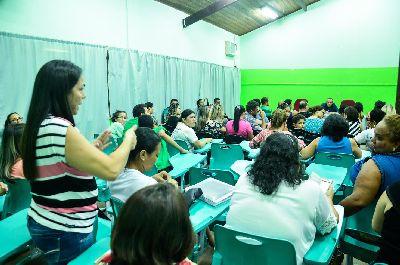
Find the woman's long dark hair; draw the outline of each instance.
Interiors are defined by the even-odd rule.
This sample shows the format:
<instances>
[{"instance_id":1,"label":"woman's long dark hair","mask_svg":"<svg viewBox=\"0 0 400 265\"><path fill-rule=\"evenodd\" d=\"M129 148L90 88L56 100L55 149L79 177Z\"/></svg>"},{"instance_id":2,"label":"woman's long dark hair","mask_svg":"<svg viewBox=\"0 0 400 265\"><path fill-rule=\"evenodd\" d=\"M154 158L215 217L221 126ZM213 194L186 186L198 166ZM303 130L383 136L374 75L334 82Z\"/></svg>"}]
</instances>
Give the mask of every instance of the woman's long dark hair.
<instances>
[{"instance_id":1,"label":"woman's long dark hair","mask_svg":"<svg viewBox=\"0 0 400 265\"><path fill-rule=\"evenodd\" d=\"M274 133L268 137L262 146L260 152L250 170L248 173L251 183L257 187L262 194L266 195L270 195L277 191L278 188L282 181L284 181L289 185L293 187L300 184L305 170L300 162L299 156L298 143L296 138L291 135L280 133Z\"/></svg>"},{"instance_id":2,"label":"woman's long dark hair","mask_svg":"<svg viewBox=\"0 0 400 265\"><path fill-rule=\"evenodd\" d=\"M149 186L138 191L131 196L124 205L117 219L112 232L111 244L112 254L112 260L111 265L130 265L134 264L149 265L168 265L181 262L191 253L194 243L194 232L189 217L186 201L178 189L169 184L158 184Z\"/></svg>"},{"instance_id":3,"label":"woman's long dark hair","mask_svg":"<svg viewBox=\"0 0 400 265\"><path fill-rule=\"evenodd\" d=\"M10 174L11 169L17 160L17 159L21 157L21 150L20 146L25 124L21 123L22 124L9 124L4 130L2 138L0 158L0 176L9 178L12 177Z\"/></svg>"},{"instance_id":4,"label":"woman's long dark hair","mask_svg":"<svg viewBox=\"0 0 400 265\"><path fill-rule=\"evenodd\" d=\"M77 83L82 73L82 69L69 61L59 60L53 60L42 66L36 76L25 128L22 140L22 157L24 161L23 166L24 174L27 179L33 179L37 176L36 161L36 137L38 134L41 123L48 115L52 115L63 118L69 121L74 125L74 119L68 101L68 96L73 88Z\"/></svg>"},{"instance_id":5,"label":"woman's long dark hair","mask_svg":"<svg viewBox=\"0 0 400 265\"><path fill-rule=\"evenodd\" d=\"M245 110L244 106L240 105L239 105L235 107L234 111L234 115L233 128L235 133L237 133L239 129L239 125L240 117L245 111Z\"/></svg>"}]
</instances>

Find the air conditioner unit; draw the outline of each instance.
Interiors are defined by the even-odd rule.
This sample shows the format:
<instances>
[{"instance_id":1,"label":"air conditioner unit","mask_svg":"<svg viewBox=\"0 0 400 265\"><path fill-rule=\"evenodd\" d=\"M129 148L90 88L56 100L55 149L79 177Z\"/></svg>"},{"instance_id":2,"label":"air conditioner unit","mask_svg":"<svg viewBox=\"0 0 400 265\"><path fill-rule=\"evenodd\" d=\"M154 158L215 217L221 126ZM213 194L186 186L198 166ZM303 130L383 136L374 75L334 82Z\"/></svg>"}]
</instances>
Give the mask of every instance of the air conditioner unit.
<instances>
[{"instance_id":1,"label":"air conditioner unit","mask_svg":"<svg viewBox=\"0 0 400 265\"><path fill-rule=\"evenodd\" d=\"M225 55L229 57L235 57L237 48L237 45L234 43L229 41L225 41Z\"/></svg>"}]
</instances>

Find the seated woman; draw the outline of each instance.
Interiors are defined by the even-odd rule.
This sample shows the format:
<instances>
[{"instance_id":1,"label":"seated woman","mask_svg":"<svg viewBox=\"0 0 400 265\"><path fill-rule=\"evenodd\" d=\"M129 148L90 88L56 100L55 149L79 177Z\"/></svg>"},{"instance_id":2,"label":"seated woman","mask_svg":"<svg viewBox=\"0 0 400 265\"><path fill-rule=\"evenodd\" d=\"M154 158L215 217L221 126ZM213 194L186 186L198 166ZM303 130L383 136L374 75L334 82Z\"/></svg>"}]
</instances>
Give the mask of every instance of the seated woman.
<instances>
[{"instance_id":1,"label":"seated woman","mask_svg":"<svg viewBox=\"0 0 400 265\"><path fill-rule=\"evenodd\" d=\"M208 110L207 106L202 106L198 108L198 110L196 120L196 124L194 128L194 129L196 133L203 132L207 122L208 118Z\"/></svg>"},{"instance_id":2,"label":"seated woman","mask_svg":"<svg viewBox=\"0 0 400 265\"><path fill-rule=\"evenodd\" d=\"M264 141L271 135L274 133L279 132L286 134L291 135L287 128L287 122L288 116L286 111L281 109L278 109L273 112L271 119L271 127L263 130L249 142L250 148L259 148ZM299 149L303 148L305 145L303 141L296 138L296 142L300 143L299 144Z\"/></svg>"},{"instance_id":3,"label":"seated woman","mask_svg":"<svg viewBox=\"0 0 400 265\"><path fill-rule=\"evenodd\" d=\"M400 180L400 115L388 115L375 127L375 136L372 140L374 155L364 163L356 177L353 193L339 203L345 208L345 216L351 215L368 206L374 199L385 191L388 186Z\"/></svg>"},{"instance_id":4,"label":"seated woman","mask_svg":"<svg viewBox=\"0 0 400 265\"><path fill-rule=\"evenodd\" d=\"M360 158L362 154L361 150L358 146L354 139L347 138L349 126L342 116L335 113L331 113L325 120L321 132L322 136L315 139L311 142L308 146L301 150L300 154L303 159L307 159L313 156L318 152L325 152L347 154L353 154L356 158Z\"/></svg>"},{"instance_id":5,"label":"seated woman","mask_svg":"<svg viewBox=\"0 0 400 265\"><path fill-rule=\"evenodd\" d=\"M354 138L358 145L365 145L365 148L369 151L373 151L372 140L374 137L374 129L379 122L384 118L386 114L380 109L375 108L377 109L373 109L370 113L370 117L367 123L369 128L356 135L355 138Z\"/></svg>"},{"instance_id":6,"label":"seated woman","mask_svg":"<svg viewBox=\"0 0 400 265\"><path fill-rule=\"evenodd\" d=\"M5 129L3 133L1 145L0 160L0 176L7 178L5 179L20 178L24 179L23 166L21 155L21 147L20 145L24 130L25 124L21 123L17 123L13 124L11 122Z\"/></svg>"},{"instance_id":7,"label":"seated woman","mask_svg":"<svg viewBox=\"0 0 400 265\"><path fill-rule=\"evenodd\" d=\"M158 157L161 147L161 139L154 131L148 128L139 127L136 131L137 143L136 147L132 150L130 152L126 166L114 182L110 182L110 190L112 195L120 200L125 201L134 193L142 188L159 183L169 182L173 184L177 187L177 182L171 178L167 172L163 171L151 177L144 175L143 173L152 169Z\"/></svg>"},{"instance_id":8,"label":"seated woman","mask_svg":"<svg viewBox=\"0 0 400 265\"><path fill-rule=\"evenodd\" d=\"M351 106L347 107L346 107L344 111L344 116L349 125L349 131L348 136L352 138L353 138L358 134L361 132L361 124L359 118L359 114L356 108Z\"/></svg>"},{"instance_id":9,"label":"seated woman","mask_svg":"<svg viewBox=\"0 0 400 265\"><path fill-rule=\"evenodd\" d=\"M229 135L233 135L242 136L244 139L249 140L253 139L254 135L253 136L253 131L251 125L248 121L245 120L246 112L246 111L244 107L245 106L239 105L235 107L234 112L234 119L227 122L226 125L226 133Z\"/></svg>"},{"instance_id":10,"label":"seated woman","mask_svg":"<svg viewBox=\"0 0 400 265\"><path fill-rule=\"evenodd\" d=\"M204 138L201 140L198 139L194 130L192 129L195 127L196 123L196 117L195 112L189 109L185 109L181 114L181 118L172 134L172 138L175 140L182 140L186 142L186 144L191 148L189 149L196 148L201 148L208 143L212 141L212 138Z\"/></svg>"},{"instance_id":11,"label":"seated woman","mask_svg":"<svg viewBox=\"0 0 400 265\"><path fill-rule=\"evenodd\" d=\"M210 113L210 119L208 120L204 129L205 131L210 133L214 137L212 138L218 139L223 138L224 135L226 131L225 124L226 123L225 114L223 108L223 106L219 104L220 105L215 105L212 109Z\"/></svg>"},{"instance_id":12,"label":"seated woman","mask_svg":"<svg viewBox=\"0 0 400 265\"><path fill-rule=\"evenodd\" d=\"M303 180L304 169L299 159L297 139L291 135L276 132L267 138L248 174L241 175L234 189L229 211L226 220L226 225L243 232L261 236L285 239L293 244L296 252L297 264L303 264L303 257L312 245L317 231L323 234L328 233L337 225L338 215L332 203L333 193L331 186L325 195L318 182L311 180Z\"/></svg>"},{"instance_id":13,"label":"seated woman","mask_svg":"<svg viewBox=\"0 0 400 265\"><path fill-rule=\"evenodd\" d=\"M317 105L309 109L309 110L312 114L310 117L305 120L304 129L305 131L316 134L320 134L321 132L322 126L324 122L323 118L324 116L324 114L322 106Z\"/></svg>"},{"instance_id":14,"label":"seated woman","mask_svg":"<svg viewBox=\"0 0 400 265\"><path fill-rule=\"evenodd\" d=\"M124 124L126 123L127 119L127 113L124 111L117 110L112 114L112 118L111 119L112 123L108 129L109 130L111 131L111 137L115 139L121 138L123 136Z\"/></svg>"},{"instance_id":15,"label":"seated woman","mask_svg":"<svg viewBox=\"0 0 400 265\"><path fill-rule=\"evenodd\" d=\"M389 186L379 199L376 206L372 221L372 228L382 236L381 240L379 242L380 249L378 252L378 256L375 260L375 262L390 264L400 264L400 239L398 236L400 232L400 180L394 184Z\"/></svg>"},{"instance_id":16,"label":"seated woman","mask_svg":"<svg viewBox=\"0 0 400 265\"><path fill-rule=\"evenodd\" d=\"M13 112L9 114L8 114L6 119L5 121L4 128L5 128L10 124L15 124L22 123L22 119L21 114L20 116L17 112Z\"/></svg>"},{"instance_id":17,"label":"seated woman","mask_svg":"<svg viewBox=\"0 0 400 265\"><path fill-rule=\"evenodd\" d=\"M198 118L197 123L195 128L197 133L203 133L211 135L215 139L221 139L226 131L226 129L223 124L224 120L224 114L223 109L221 105L215 105L210 113L210 119L208 119L208 111L206 106L199 107Z\"/></svg>"},{"instance_id":18,"label":"seated woman","mask_svg":"<svg viewBox=\"0 0 400 265\"><path fill-rule=\"evenodd\" d=\"M194 264L186 258L192 252L195 241L195 237L191 222L189 218L188 210L185 199L178 189L168 184L157 184L142 189L138 191L127 200L118 217L112 232L111 241L112 260L111 265L153 264L178 265L187 265Z\"/></svg>"},{"instance_id":19,"label":"seated woman","mask_svg":"<svg viewBox=\"0 0 400 265\"><path fill-rule=\"evenodd\" d=\"M188 150L181 147L165 132L167 130L162 126L156 126L153 118L149 115L143 115L139 117L138 122L139 127L146 127L152 129L161 139L161 148L157 160L155 164L157 170L166 170L171 167L169 160L170 156L168 152L167 145L168 144L178 149L180 153L188 153Z\"/></svg>"},{"instance_id":20,"label":"seated woman","mask_svg":"<svg viewBox=\"0 0 400 265\"><path fill-rule=\"evenodd\" d=\"M181 109L179 105L179 103L173 103L169 105L168 111L166 116L166 120L167 122L169 118L174 116L179 118L181 114Z\"/></svg>"}]
</instances>

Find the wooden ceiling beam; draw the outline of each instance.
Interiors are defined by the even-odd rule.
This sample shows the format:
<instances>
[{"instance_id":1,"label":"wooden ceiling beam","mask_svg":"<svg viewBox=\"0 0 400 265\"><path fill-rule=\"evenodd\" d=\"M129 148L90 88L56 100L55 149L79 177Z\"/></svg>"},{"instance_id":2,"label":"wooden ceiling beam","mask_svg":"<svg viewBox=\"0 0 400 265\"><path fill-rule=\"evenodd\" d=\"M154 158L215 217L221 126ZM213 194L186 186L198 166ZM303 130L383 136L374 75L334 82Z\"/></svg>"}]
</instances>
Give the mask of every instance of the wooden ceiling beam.
<instances>
[{"instance_id":1,"label":"wooden ceiling beam","mask_svg":"<svg viewBox=\"0 0 400 265\"><path fill-rule=\"evenodd\" d=\"M299 6L305 11L307 11L307 6L305 2L303 1L305 0L291 0L294 2Z\"/></svg>"},{"instance_id":2,"label":"wooden ceiling beam","mask_svg":"<svg viewBox=\"0 0 400 265\"><path fill-rule=\"evenodd\" d=\"M183 26L183 28L185 28L192 24L205 18L212 14L213 14L224 8L229 5L234 3L238 1L239 0L217 0L212 4L196 12L182 20Z\"/></svg>"}]
</instances>

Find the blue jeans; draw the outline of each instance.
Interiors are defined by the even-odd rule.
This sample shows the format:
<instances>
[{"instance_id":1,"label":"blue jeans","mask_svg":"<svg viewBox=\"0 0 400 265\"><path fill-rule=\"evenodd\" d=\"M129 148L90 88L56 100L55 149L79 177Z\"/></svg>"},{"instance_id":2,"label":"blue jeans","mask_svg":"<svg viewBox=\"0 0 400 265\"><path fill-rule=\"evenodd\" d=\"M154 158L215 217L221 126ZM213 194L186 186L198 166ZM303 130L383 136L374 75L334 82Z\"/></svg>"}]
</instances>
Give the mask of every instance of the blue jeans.
<instances>
[{"instance_id":1,"label":"blue jeans","mask_svg":"<svg viewBox=\"0 0 400 265\"><path fill-rule=\"evenodd\" d=\"M49 265L62 265L67 263L78 256L88 248L96 241L93 233L83 234L85 233L68 232L52 229L38 223L30 217L28 217L28 228L33 241L38 248L43 252Z\"/></svg>"}]
</instances>

